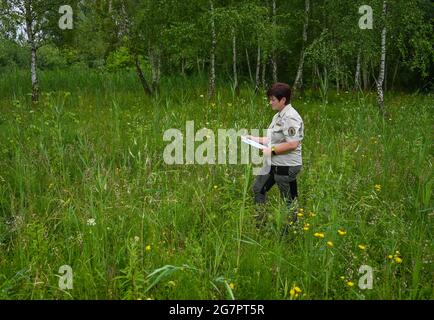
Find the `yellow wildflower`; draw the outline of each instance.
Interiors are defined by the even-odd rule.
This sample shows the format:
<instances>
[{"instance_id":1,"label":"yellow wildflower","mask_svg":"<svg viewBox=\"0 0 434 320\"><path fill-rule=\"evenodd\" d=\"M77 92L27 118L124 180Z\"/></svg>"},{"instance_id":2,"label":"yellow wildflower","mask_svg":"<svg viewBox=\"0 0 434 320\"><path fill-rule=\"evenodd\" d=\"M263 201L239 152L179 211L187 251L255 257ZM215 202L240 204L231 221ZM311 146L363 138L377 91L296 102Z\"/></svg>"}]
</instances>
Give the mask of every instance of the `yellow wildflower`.
<instances>
[{"instance_id":1,"label":"yellow wildflower","mask_svg":"<svg viewBox=\"0 0 434 320\"><path fill-rule=\"evenodd\" d=\"M235 286L234 283L230 283L229 286L232 290L236 287Z\"/></svg>"},{"instance_id":2,"label":"yellow wildflower","mask_svg":"<svg viewBox=\"0 0 434 320\"><path fill-rule=\"evenodd\" d=\"M299 296L302 291L298 286L294 286L290 291L290 295L291 299L296 298Z\"/></svg>"},{"instance_id":3,"label":"yellow wildflower","mask_svg":"<svg viewBox=\"0 0 434 320\"><path fill-rule=\"evenodd\" d=\"M330 247L333 247L334 245L332 241L327 241L327 245Z\"/></svg>"},{"instance_id":4,"label":"yellow wildflower","mask_svg":"<svg viewBox=\"0 0 434 320\"><path fill-rule=\"evenodd\" d=\"M318 232L314 234L314 236L320 238L324 238L325 234L324 236L324 233L318 233Z\"/></svg>"},{"instance_id":5,"label":"yellow wildflower","mask_svg":"<svg viewBox=\"0 0 434 320\"><path fill-rule=\"evenodd\" d=\"M308 231L309 229L309 227L303 227L304 232L305 231Z\"/></svg>"},{"instance_id":6,"label":"yellow wildflower","mask_svg":"<svg viewBox=\"0 0 434 320\"><path fill-rule=\"evenodd\" d=\"M402 258L398 257L395 257L395 262L398 263L402 263Z\"/></svg>"},{"instance_id":7,"label":"yellow wildflower","mask_svg":"<svg viewBox=\"0 0 434 320\"><path fill-rule=\"evenodd\" d=\"M365 250L366 248L366 246L361 244L359 244L358 247L360 250Z\"/></svg>"},{"instance_id":8,"label":"yellow wildflower","mask_svg":"<svg viewBox=\"0 0 434 320\"><path fill-rule=\"evenodd\" d=\"M338 232L339 235L344 236L346 233L346 231L339 229Z\"/></svg>"},{"instance_id":9,"label":"yellow wildflower","mask_svg":"<svg viewBox=\"0 0 434 320\"><path fill-rule=\"evenodd\" d=\"M347 284L349 287L353 287L354 285L355 284L351 281L348 281Z\"/></svg>"},{"instance_id":10,"label":"yellow wildflower","mask_svg":"<svg viewBox=\"0 0 434 320\"><path fill-rule=\"evenodd\" d=\"M381 190L381 185L380 184L376 184L374 187L374 188L376 192L380 192Z\"/></svg>"},{"instance_id":11,"label":"yellow wildflower","mask_svg":"<svg viewBox=\"0 0 434 320\"><path fill-rule=\"evenodd\" d=\"M392 255L388 255L389 260L390 259L393 259L393 256Z\"/></svg>"},{"instance_id":12,"label":"yellow wildflower","mask_svg":"<svg viewBox=\"0 0 434 320\"><path fill-rule=\"evenodd\" d=\"M150 251L151 249L151 245L147 245L145 248L146 251Z\"/></svg>"}]
</instances>

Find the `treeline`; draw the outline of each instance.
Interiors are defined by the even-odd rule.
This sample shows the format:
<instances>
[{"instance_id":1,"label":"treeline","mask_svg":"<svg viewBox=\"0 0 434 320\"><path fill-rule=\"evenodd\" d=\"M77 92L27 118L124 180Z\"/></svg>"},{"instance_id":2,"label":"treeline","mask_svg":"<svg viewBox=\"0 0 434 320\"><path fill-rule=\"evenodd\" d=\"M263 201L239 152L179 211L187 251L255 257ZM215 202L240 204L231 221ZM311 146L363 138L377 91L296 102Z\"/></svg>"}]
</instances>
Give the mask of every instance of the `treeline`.
<instances>
[{"instance_id":1,"label":"treeline","mask_svg":"<svg viewBox=\"0 0 434 320\"><path fill-rule=\"evenodd\" d=\"M161 78L177 74L189 75L207 73L209 80L209 97L214 95L216 77L225 78L237 92L240 82L246 81L258 89L278 80L292 83L294 89L301 92L305 87L314 87L324 94L331 88L338 90L377 90L380 97L383 89L432 90L433 60L433 4L428 0L362 0L237 0L106 0L85 1L71 0L0 0L1 17L0 68L13 65L29 68L32 78L34 100L37 101L39 88L37 69L62 68L75 65L112 71L128 69L135 70L145 92L149 94L158 89ZM61 29L59 22L67 24L71 17L72 29ZM58 11L63 5L69 5L72 10Z\"/></svg>"}]
</instances>

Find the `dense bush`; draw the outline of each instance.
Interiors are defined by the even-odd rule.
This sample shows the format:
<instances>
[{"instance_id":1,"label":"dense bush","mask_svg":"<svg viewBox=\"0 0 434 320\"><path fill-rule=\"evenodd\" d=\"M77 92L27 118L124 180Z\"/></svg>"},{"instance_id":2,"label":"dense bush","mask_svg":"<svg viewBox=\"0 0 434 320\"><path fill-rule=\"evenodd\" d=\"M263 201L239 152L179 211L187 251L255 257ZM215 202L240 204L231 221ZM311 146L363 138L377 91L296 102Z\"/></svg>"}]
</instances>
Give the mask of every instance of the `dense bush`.
<instances>
[{"instance_id":1,"label":"dense bush","mask_svg":"<svg viewBox=\"0 0 434 320\"><path fill-rule=\"evenodd\" d=\"M0 68L9 67L27 67L29 58L28 57L29 53L27 49L10 40L0 39Z\"/></svg>"}]
</instances>

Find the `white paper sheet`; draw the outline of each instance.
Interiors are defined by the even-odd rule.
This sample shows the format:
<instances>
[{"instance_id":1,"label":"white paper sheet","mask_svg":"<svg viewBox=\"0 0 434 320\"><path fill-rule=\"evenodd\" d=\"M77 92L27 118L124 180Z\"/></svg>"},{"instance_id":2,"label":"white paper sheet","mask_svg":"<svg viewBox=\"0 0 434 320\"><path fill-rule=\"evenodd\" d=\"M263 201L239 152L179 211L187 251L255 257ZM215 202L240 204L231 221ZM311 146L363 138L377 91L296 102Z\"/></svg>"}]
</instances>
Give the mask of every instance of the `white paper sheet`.
<instances>
[{"instance_id":1,"label":"white paper sheet","mask_svg":"<svg viewBox=\"0 0 434 320\"><path fill-rule=\"evenodd\" d=\"M263 149L267 147L267 146L261 144L254 141L243 136L241 137L241 141L250 145L254 147L259 149Z\"/></svg>"}]
</instances>

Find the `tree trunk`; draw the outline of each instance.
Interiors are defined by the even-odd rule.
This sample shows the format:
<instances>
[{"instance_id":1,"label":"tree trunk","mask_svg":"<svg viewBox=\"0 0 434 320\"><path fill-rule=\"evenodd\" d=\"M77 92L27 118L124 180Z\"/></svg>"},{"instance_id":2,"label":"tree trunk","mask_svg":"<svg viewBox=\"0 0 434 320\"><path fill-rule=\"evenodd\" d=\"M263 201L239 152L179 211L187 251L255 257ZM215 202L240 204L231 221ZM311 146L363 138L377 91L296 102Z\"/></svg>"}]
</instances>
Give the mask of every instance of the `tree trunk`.
<instances>
[{"instance_id":1,"label":"tree trunk","mask_svg":"<svg viewBox=\"0 0 434 320\"><path fill-rule=\"evenodd\" d=\"M387 4L387 0L383 0L383 22L384 24L381 35L381 52L380 69L379 76L377 82L377 102L381 113L385 116L384 97L383 84L385 73L386 51L386 31L387 33L386 24Z\"/></svg>"},{"instance_id":2,"label":"tree trunk","mask_svg":"<svg viewBox=\"0 0 434 320\"><path fill-rule=\"evenodd\" d=\"M251 69L250 60L248 52L248 50L246 47L246 56L247 64L249 75L250 80L252 83L253 84L252 70Z\"/></svg>"},{"instance_id":3,"label":"tree trunk","mask_svg":"<svg viewBox=\"0 0 434 320\"><path fill-rule=\"evenodd\" d=\"M340 63L338 58L336 58L335 75L336 73L336 86L337 94L339 94L340 90Z\"/></svg>"},{"instance_id":4,"label":"tree trunk","mask_svg":"<svg viewBox=\"0 0 434 320\"><path fill-rule=\"evenodd\" d=\"M215 77L216 79L215 70L215 60L216 38L216 34L214 16L214 8L213 1L209 0L210 7L211 13L211 34L212 40L210 54L210 71L209 80L208 93L208 97L211 98L214 96L215 92Z\"/></svg>"},{"instance_id":5,"label":"tree trunk","mask_svg":"<svg viewBox=\"0 0 434 320\"><path fill-rule=\"evenodd\" d=\"M366 57L362 59L362 71L363 83L363 87L364 91L368 91L369 89L369 78L368 63Z\"/></svg>"},{"instance_id":6,"label":"tree trunk","mask_svg":"<svg viewBox=\"0 0 434 320\"><path fill-rule=\"evenodd\" d=\"M238 96L240 92L239 91L238 79L237 70L237 55L236 42L236 38L235 29L233 29L232 32L233 36L232 40L233 48L233 68L234 84L234 88L237 96Z\"/></svg>"},{"instance_id":7,"label":"tree trunk","mask_svg":"<svg viewBox=\"0 0 434 320\"><path fill-rule=\"evenodd\" d=\"M39 99L39 85L37 71L37 46L35 42L33 26L33 18L32 5L30 0L25 1L25 9L26 31L27 35L31 53L31 71L32 93L32 102L37 103Z\"/></svg>"},{"instance_id":8,"label":"tree trunk","mask_svg":"<svg viewBox=\"0 0 434 320\"><path fill-rule=\"evenodd\" d=\"M267 59L264 59L262 62L262 77L261 84L263 88L266 88L266 73Z\"/></svg>"},{"instance_id":9,"label":"tree trunk","mask_svg":"<svg viewBox=\"0 0 434 320\"><path fill-rule=\"evenodd\" d=\"M277 72L277 68L276 53L275 44L273 40L273 48L271 56L272 71L273 83L275 83L278 81ZM276 0L273 0L272 3L272 23L275 28L276 25Z\"/></svg>"},{"instance_id":10,"label":"tree trunk","mask_svg":"<svg viewBox=\"0 0 434 320\"><path fill-rule=\"evenodd\" d=\"M258 40L257 58L256 70L255 79L255 90L256 94L259 90L260 86L260 72L261 54L261 48Z\"/></svg>"},{"instance_id":11,"label":"tree trunk","mask_svg":"<svg viewBox=\"0 0 434 320\"><path fill-rule=\"evenodd\" d=\"M339 77L337 74L336 82L336 86L337 94L339 94L340 90L340 86Z\"/></svg>"},{"instance_id":12,"label":"tree trunk","mask_svg":"<svg viewBox=\"0 0 434 320\"><path fill-rule=\"evenodd\" d=\"M299 64L297 72L296 78L293 85L293 91L295 92L298 88L302 88L303 86L303 71L305 55L305 49L307 41L307 33L309 18L310 4L310 0L305 0L305 11L303 29L303 39L301 51L300 56Z\"/></svg>"},{"instance_id":13,"label":"tree trunk","mask_svg":"<svg viewBox=\"0 0 434 320\"><path fill-rule=\"evenodd\" d=\"M387 80L388 76L387 78L388 72L388 68L387 63L388 65L389 60L387 60L384 66L384 90L386 93L387 89L387 84L388 82Z\"/></svg>"},{"instance_id":14,"label":"tree trunk","mask_svg":"<svg viewBox=\"0 0 434 320\"><path fill-rule=\"evenodd\" d=\"M354 80L355 85L354 89L356 90L360 90L361 89L360 80L361 80L360 73L360 67L361 63L360 61L361 57L361 53L360 49L359 49L357 57L356 69L355 76L355 82Z\"/></svg>"},{"instance_id":15,"label":"tree trunk","mask_svg":"<svg viewBox=\"0 0 434 320\"><path fill-rule=\"evenodd\" d=\"M394 85L398 69L399 63L399 57L396 63L392 80L391 88L392 92L394 88Z\"/></svg>"},{"instance_id":16,"label":"tree trunk","mask_svg":"<svg viewBox=\"0 0 434 320\"><path fill-rule=\"evenodd\" d=\"M31 47L31 72L32 92L32 102L37 103L39 99L39 84L37 72L37 51L34 43L30 45Z\"/></svg>"},{"instance_id":17,"label":"tree trunk","mask_svg":"<svg viewBox=\"0 0 434 320\"><path fill-rule=\"evenodd\" d=\"M205 62L205 59L197 57L197 64L198 72L201 76L204 73L205 65L204 66Z\"/></svg>"},{"instance_id":18,"label":"tree trunk","mask_svg":"<svg viewBox=\"0 0 434 320\"><path fill-rule=\"evenodd\" d=\"M346 72L344 75L344 86L346 91L349 91L348 75Z\"/></svg>"},{"instance_id":19,"label":"tree trunk","mask_svg":"<svg viewBox=\"0 0 434 320\"><path fill-rule=\"evenodd\" d=\"M152 77L152 92L153 92L157 91L159 87L160 77L160 65L161 67L160 54L158 49L152 48L149 53L151 67Z\"/></svg>"},{"instance_id":20,"label":"tree trunk","mask_svg":"<svg viewBox=\"0 0 434 320\"><path fill-rule=\"evenodd\" d=\"M277 71L277 67L276 56L275 52L273 52L271 58L272 71L273 83L276 83L278 80Z\"/></svg>"},{"instance_id":21,"label":"tree trunk","mask_svg":"<svg viewBox=\"0 0 434 320\"><path fill-rule=\"evenodd\" d=\"M315 74L315 71L317 68L316 62L313 69L312 67L311 74L311 80L312 78L311 85L311 89L312 91L316 90L317 86Z\"/></svg>"},{"instance_id":22,"label":"tree trunk","mask_svg":"<svg viewBox=\"0 0 434 320\"><path fill-rule=\"evenodd\" d=\"M158 53L157 66L157 86L159 89L161 77L161 51L160 49Z\"/></svg>"},{"instance_id":23,"label":"tree trunk","mask_svg":"<svg viewBox=\"0 0 434 320\"><path fill-rule=\"evenodd\" d=\"M135 55L135 61L136 71L143 88L145 92L148 96L152 96L152 92L146 80L142 70L139 62L138 55Z\"/></svg>"}]
</instances>

